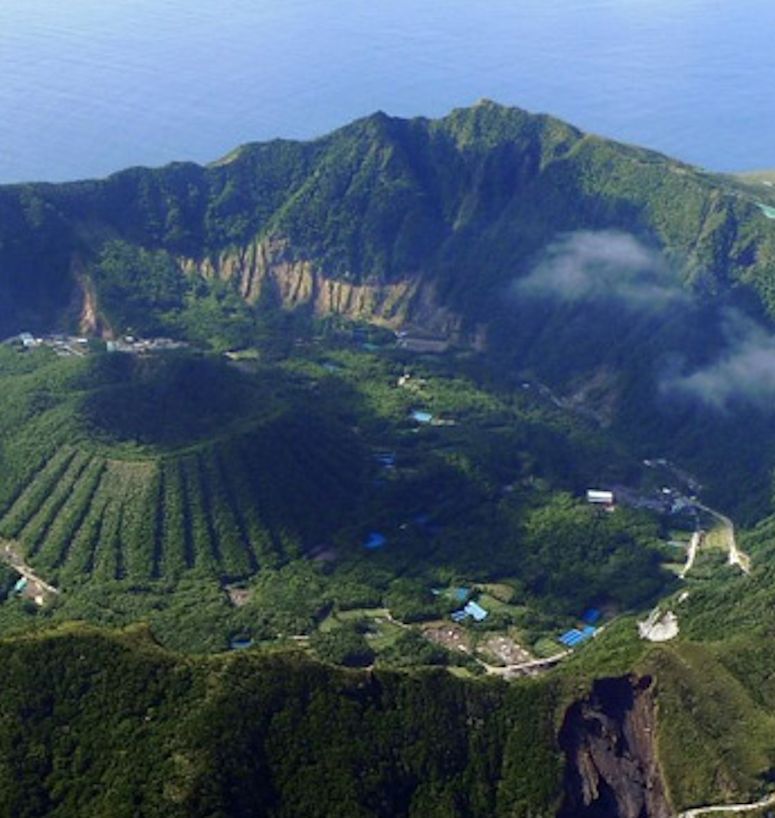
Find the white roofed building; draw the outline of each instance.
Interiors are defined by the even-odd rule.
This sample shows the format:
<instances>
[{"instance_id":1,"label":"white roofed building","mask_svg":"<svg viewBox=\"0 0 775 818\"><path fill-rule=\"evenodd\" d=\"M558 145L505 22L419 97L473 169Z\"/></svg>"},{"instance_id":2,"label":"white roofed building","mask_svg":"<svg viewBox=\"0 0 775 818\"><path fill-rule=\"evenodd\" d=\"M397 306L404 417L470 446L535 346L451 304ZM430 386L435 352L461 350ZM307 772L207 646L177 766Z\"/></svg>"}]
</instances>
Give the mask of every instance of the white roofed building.
<instances>
[{"instance_id":1,"label":"white roofed building","mask_svg":"<svg viewBox=\"0 0 775 818\"><path fill-rule=\"evenodd\" d=\"M615 494L611 491L595 489L588 489L586 493L587 502L594 505L611 506L615 505Z\"/></svg>"}]
</instances>

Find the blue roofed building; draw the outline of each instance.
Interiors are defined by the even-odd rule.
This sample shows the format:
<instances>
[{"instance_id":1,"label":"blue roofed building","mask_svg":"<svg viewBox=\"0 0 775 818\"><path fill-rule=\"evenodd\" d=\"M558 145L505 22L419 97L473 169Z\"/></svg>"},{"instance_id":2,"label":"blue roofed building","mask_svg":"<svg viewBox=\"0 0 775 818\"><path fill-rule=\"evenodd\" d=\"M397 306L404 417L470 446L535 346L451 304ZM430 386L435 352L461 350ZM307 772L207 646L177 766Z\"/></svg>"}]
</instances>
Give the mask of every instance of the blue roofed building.
<instances>
[{"instance_id":1,"label":"blue roofed building","mask_svg":"<svg viewBox=\"0 0 775 818\"><path fill-rule=\"evenodd\" d=\"M252 647L254 643L253 639L247 636L240 636L234 637L230 640L230 650L244 650Z\"/></svg>"},{"instance_id":2,"label":"blue roofed building","mask_svg":"<svg viewBox=\"0 0 775 818\"><path fill-rule=\"evenodd\" d=\"M367 539L363 544L363 547L369 550L374 550L382 548L387 543L387 538L382 534L378 532L370 532Z\"/></svg>"},{"instance_id":3,"label":"blue roofed building","mask_svg":"<svg viewBox=\"0 0 775 818\"><path fill-rule=\"evenodd\" d=\"M412 419L419 423L424 424L430 423L433 419L433 415L427 411L415 410L411 413Z\"/></svg>"},{"instance_id":4,"label":"blue roofed building","mask_svg":"<svg viewBox=\"0 0 775 818\"><path fill-rule=\"evenodd\" d=\"M476 622L480 622L487 618L489 612L473 601L469 601L463 609L467 615L471 616Z\"/></svg>"},{"instance_id":5,"label":"blue roofed building","mask_svg":"<svg viewBox=\"0 0 775 818\"><path fill-rule=\"evenodd\" d=\"M580 643L583 639L581 632L577 629L571 629L560 636L559 641L568 647L572 647Z\"/></svg>"},{"instance_id":6,"label":"blue roofed building","mask_svg":"<svg viewBox=\"0 0 775 818\"><path fill-rule=\"evenodd\" d=\"M588 625L580 629L574 628L566 632L559 637L558 641L567 647L575 647L585 642L591 638L596 634L597 630L594 626Z\"/></svg>"},{"instance_id":7,"label":"blue roofed building","mask_svg":"<svg viewBox=\"0 0 775 818\"><path fill-rule=\"evenodd\" d=\"M462 609L454 611L451 615L452 620L459 623L470 617L476 622L480 622L485 620L490 613L475 602L469 600ZM470 592L469 589L458 588L453 591L465 591L467 595Z\"/></svg>"},{"instance_id":8,"label":"blue roofed building","mask_svg":"<svg viewBox=\"0 0 775 818\"><path fill-rule=\"evenodd\" d=\"M588 625L595 625L600 620L601 616L601 610L594 608L589 608L584 611L581 617L582 621Z\"/></svg>"}]
</instances>

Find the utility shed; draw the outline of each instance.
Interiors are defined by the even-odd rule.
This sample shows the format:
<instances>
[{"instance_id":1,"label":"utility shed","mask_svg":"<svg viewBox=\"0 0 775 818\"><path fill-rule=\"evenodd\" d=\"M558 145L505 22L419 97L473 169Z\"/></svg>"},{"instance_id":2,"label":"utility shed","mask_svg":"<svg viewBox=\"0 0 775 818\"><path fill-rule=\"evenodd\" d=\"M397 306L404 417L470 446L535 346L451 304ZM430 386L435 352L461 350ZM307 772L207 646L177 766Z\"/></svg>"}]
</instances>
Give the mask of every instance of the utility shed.
<instances>
[{"instance_id":1,"label":"utility shed","mask_svg":"<svg viewBox=\"0 0 775 818\"><path fill-rule=\"evenodd\" d=\"M363 544L363 547L369 550L376 550L381 548L387 543L387 539L381 532L371 532L366 540Z\"/></svg>"},{"instance_id":2,"label":"utility shed","mask_svg":"<svg viewBox=\"0 0 775 818\"><path fill-rule=\"evenodd\" d=\"M599 489L588 489L586 493L586 498L588 503L596 505L613 506L615 502L615 497L613 492Z\"/></svg>"},{"instance_id":3,"label":"utility shed","mask_svg":"<svg viewBox=\"0 0 775 818\"><path fill-rule=\"evenodd\" d=\"M588 625L594 625L600 620L601 616L601 611L596 608L587 608L583 613L581 617L582 621Z\"/></svg>"},{"instance_id":4,"label":"utility shed","mask_svg":"<svg viewBox=\"0 0 775 818\"><path fill-rule=\"evenodd\" d=\"M475 602L469 601L463 609L466 614L472 617L475 621L480 622L487 618L488 612Z\"/></svg>"},{"instance_id":5,"label":"utility shed","mask_svg":"<svg viewBox=\"0 0 775 818\"><path fill-rule=\"evenodd\" d=\"M411 414L412 419L419 423L424 424L430 423L433 419L433 415L426 411L418 410L414 410Z\"/></svg>"}]
</instances>

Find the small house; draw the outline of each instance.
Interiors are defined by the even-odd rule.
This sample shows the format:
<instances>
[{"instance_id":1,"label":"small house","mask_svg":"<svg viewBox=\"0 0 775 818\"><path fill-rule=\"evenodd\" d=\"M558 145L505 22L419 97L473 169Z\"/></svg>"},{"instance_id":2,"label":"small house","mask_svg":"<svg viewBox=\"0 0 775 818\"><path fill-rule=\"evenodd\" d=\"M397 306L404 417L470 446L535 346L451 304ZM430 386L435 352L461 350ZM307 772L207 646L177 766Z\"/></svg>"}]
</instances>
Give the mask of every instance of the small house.
<instances>
[{"instance_id":1,"label":"small house","mask_svg":"<svg viewBox=\"0 0 775 818\"><path fill-rule=\"evenodd\" d=\"M476 622L480 622L487 618L489 612L475 602L469 601L463 609L465 613L473 618Z\"/></svg>"},{"instance_id":2,"label":"small house","mask_svg":"<svg viewBox=\"0 0 775 818\"><path fill-rule=\"evenodd\" d=\"M378 532L370 532L367 539L363 544L363 547L369 550L376 550L381 548L387 543L387 538L382 534Z\"/></svg>"},{"instance_id":3,"label":"small house","mask_svg":"<svg viewBox=\"0 0 775 818\"><path fill-rule=\"evenodd\" d=\"M594 489L588 489L586 493L587 502L593 505L597 505L607 507L613 507L615 503L615 497L613 492L604 490Z\"/></svg>"},{"instance_id":4,"label":"small house","mask_svg":"<svg viewBox=\"0 0 775 818\"><path fill-rule=\"evenodd\" d=\"M600 610L596 608L587 608L582 614L581 618L584 623L588 625L596 625L600 619L602 614Z\"/></svg>"}]
</instances>

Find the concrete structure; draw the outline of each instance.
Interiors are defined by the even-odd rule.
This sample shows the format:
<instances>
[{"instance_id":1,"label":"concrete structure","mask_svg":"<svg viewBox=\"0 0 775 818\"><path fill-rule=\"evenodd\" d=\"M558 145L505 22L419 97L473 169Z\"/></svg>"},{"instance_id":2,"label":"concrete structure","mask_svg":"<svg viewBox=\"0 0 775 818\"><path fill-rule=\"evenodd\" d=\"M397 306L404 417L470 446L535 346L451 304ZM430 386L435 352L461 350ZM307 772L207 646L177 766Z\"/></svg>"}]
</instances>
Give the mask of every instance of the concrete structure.
<instances>
[{"instance_id":1,"label":"concrete structure","mask_svg":"<svg viewBox=\"0 0 775 818\"><path fill-rule=\"evenodd\" d=\"M615 505L615 496L613 492L599 489L588 489L586 493L586 498L588 503L596 505L611 506Z\"/></svg>"}]
</instances>

